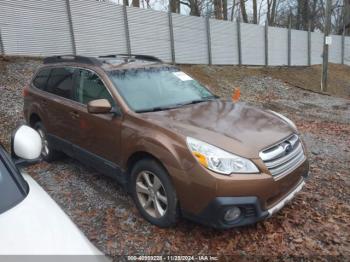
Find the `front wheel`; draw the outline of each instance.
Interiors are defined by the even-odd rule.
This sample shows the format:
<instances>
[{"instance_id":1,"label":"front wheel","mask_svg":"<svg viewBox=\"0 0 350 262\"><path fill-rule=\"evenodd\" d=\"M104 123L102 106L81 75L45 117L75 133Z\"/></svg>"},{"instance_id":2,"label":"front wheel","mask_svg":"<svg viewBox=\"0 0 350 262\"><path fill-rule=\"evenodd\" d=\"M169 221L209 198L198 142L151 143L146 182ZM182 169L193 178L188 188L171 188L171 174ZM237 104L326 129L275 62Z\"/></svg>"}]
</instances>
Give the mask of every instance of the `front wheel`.
<instances>
[{"instance_id":1,"label":"front wheel","mask_svg":"<svg viewBox=\"0 0 350 262\"><path fill-rule=\"evenodd\" d=\"M177 221L179 212L178 209L176 193L172 185L168 174L164 168L154 160L150 159L145 159L136 163L131 173L131 192L135 203L138 209L144 218L151 223L160 227L169 227L174 225Z\"/></svg>"},{"instance_id":2,"label":"front wheel","mask_svg":"<svg viewBox=\"0 0 350 262\"><path fill-rule=\"evenodd\" d=\"M53 149L50 145L48 140L46 130L42 123L41 122L37 122L34 126L34 128L39 134L42 140L42 148L41 157L47 162L51 162L57 159L61 156L62 153L58 151Z\"/></svg>"}]
</instances>

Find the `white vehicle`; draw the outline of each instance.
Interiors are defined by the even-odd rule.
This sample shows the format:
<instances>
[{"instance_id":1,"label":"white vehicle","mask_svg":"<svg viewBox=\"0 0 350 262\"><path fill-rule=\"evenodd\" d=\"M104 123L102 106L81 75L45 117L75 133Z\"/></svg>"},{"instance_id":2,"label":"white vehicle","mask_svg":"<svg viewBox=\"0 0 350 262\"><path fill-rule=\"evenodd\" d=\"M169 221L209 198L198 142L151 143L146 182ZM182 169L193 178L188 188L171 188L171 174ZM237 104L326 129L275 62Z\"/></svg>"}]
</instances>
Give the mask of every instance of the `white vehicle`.
<instances>
[{"instance_id":1,"label":"white vehicle","mask_svg":"<svg viewBox=\"0 0 350 262\"><path fill-rule=\"evenodd\" d=\"M0 143L0 255L95 255L96 261L104 261L105 257L83 234L78 228L46 192L27 174L21 174L17 166L25 164L29 162L36 162L41 154L42 146L42 140L38 133L26 125L19 127L12 137L12 154L11 158Z\"/></svg>"}]
</instances>

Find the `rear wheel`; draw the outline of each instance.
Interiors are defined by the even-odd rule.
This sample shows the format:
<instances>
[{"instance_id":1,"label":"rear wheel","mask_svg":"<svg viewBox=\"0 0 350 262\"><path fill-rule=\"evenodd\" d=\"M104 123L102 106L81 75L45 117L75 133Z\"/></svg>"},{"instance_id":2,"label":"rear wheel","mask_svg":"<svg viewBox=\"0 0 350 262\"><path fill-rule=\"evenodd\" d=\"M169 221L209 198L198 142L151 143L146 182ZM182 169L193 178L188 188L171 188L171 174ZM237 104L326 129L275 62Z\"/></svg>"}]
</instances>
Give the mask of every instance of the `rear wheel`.
<instances>
[{"instance_id":1,"label":"rear wheel","mask_svg":"<svg viewBox=\"0 0 350 262\"><path fill-rule=\"evenodd\" d=\"M167 172L163 167L154 160L150 159L145 159L136 163L131 174L131 192L136 205L138 209L144 218L151 223L160 227L169 227L174 225L177 221L179 212L178 211L176 193L172 185Z\"/></svg>"},{"instance_id":2,"label":"rear wheel","mask_svg":"<svg viewBox=\"0 0 350 262\"><path fill-rule=\"evenodd\" d=\"M51 145L50 145L47 137L47 133L45 128L41 122L38 122L34 124L34 129L36 129L41 137L42 141L42 149L41 156L45 161L50 162L55 160L62 156L62 153L58 151L53 149Z\"/></svg>"}]
</instances>

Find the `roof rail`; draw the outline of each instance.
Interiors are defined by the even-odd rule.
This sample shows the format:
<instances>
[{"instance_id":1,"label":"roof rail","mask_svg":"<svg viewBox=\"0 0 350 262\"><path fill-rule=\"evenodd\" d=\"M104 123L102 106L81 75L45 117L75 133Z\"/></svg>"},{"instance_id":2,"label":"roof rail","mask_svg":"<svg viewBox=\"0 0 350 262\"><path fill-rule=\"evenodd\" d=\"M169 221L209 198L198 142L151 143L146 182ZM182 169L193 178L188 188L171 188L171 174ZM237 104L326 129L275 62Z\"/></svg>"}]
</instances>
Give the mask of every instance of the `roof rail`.
<instances>
[{"instance_id":1,"label":"roof rail","mask_svg":"<svg viewBox=\"0 0 350 262\"><path fill-rule=\"evenodd\" d=\"M102 65L102 62L95 58L91 57L80 56L72 55L58 55L60 56L56 56L46 57L43 61L44 64L58 63L69 62L74 62L87 64L98 65Z\"/></svg>"},{"instance_id":2,"label":"roof rail","mask_svg":"<svg viewBox=\"0 0 350 262\"><path fill-rule=\"evenodd\" d=\"M109 55L99 56L99 58L112 58L123 57L133 59L145 60L149 61L153 61L162 63L163 61L160 59L154 56L146 55L128 54L111 54Z\"/></svg>"}]
</instances>

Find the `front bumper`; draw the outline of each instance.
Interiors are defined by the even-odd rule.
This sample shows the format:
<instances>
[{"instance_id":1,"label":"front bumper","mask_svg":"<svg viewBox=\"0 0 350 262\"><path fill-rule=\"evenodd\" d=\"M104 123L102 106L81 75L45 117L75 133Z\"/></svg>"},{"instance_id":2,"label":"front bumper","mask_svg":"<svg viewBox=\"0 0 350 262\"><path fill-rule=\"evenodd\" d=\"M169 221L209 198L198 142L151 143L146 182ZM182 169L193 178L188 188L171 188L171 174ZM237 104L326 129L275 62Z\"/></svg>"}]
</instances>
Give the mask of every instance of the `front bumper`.
<instances>
[{"instance_id":1,"label":"front bumper","mask_svg":"<svg viewBox=\"0 0 350 262\"><path fill-rule=\"evenodd\" d=\"M184 212L184 216L190 219L203 224L216 228L221 229L225 229L229 228L242 226L255 223L264 219L270 217L277 212L294 197L303 187L305 183L303 178L301 178L300 182L284 197L277 203L273 206L266 210L262 210L261 204L259 198L255 196L235 197L217 197L198 215L193 215L185 213ZM232 222L228 222L224 221L223 217L226 210L234 206L239 207L242 213L240 217L236 220Z\"/></svg>"},{"instance_id":2,"label":"front bumper","mask_svg":"<svg viewBox=\"0 0 350 262\"><path fill-rule=\"evenodd\" d=\"M301 190L305 184L304 178L303 180L302 178L301 184L300 182L297 187L284 198L274 206L270 208L267 210L268 214L268 217L270 217L274 214L276 213L281 209L289 202L293 199L298 192L301 191Z\"/></svg>"}]
</instances>

